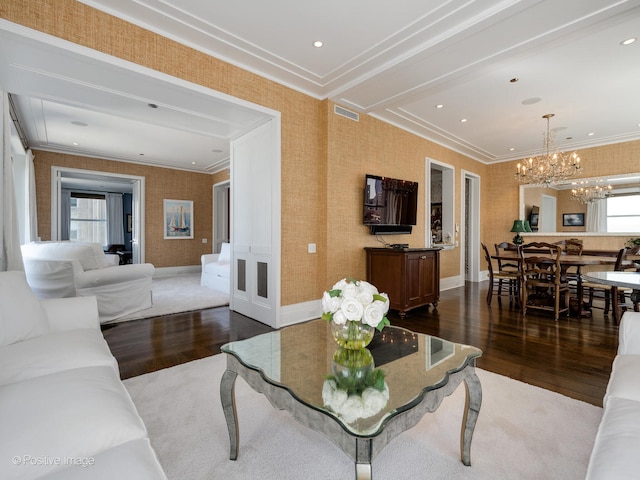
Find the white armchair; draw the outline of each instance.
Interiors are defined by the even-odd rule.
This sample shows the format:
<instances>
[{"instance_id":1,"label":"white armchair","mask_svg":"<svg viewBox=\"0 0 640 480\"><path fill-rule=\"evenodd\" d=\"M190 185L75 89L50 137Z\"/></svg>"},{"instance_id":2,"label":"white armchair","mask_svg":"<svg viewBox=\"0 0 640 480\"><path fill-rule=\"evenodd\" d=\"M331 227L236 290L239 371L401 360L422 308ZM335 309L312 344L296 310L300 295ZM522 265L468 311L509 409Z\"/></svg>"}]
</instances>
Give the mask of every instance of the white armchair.
<instances>
[{"instance_id":1,"label":"white armchair","mask_svg":"<svg viewBox=\"0 0 640 480\"><path fill-rule=\"evenodd\" d=\"M230 295L230 243L222 243L220 254L206 254L201 257L202 268L201 279L201 285L224 293Z\"/></svg>"},{"instance_id":2,"label":"white armchair","mask_svg":"<svg viewBox=\"0 0 640 480\"><path fill-rule=\"evenodd\" d=\"M98 243L63 242L32 242L22 246L23 259L27 280L34 293L40 298L57 298L81 296L97 296L100 323L104 323L152 306L151 290L151 282L155 269L152 264L113 265Z\"/></svg>"}]
</instances>

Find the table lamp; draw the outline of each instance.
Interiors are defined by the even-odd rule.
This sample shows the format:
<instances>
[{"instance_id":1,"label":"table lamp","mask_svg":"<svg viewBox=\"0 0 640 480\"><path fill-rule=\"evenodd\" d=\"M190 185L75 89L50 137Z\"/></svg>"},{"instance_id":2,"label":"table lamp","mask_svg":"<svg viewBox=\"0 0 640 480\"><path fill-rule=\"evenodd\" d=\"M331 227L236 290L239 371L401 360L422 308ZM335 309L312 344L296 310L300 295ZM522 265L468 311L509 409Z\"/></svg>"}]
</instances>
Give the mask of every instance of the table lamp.
<instances>
[{"instance_id":1,"label":"table lamp","mask_svg":"<svg viewBox=\"0 0 640 480\"><path fill-rule=\"evenodd\" d=\"M520 235L520 232L524 232L524 233L532 231L528 221L524 220L515 220L512 227L511 232L515 232L517 233L512 242L516 245L520 245L523 243L523 239Z\"/></svg>"}]
</instances>

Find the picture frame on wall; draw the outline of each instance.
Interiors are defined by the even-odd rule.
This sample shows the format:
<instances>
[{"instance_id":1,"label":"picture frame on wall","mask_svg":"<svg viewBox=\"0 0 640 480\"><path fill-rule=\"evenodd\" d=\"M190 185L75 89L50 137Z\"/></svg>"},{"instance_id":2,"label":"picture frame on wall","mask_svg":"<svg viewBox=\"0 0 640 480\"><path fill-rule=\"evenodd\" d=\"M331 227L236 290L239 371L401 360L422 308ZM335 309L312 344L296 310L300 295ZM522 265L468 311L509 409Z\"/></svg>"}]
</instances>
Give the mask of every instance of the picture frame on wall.
<instances>
[{"instance_id":1,"label":"picture frame on wall","mask_svg":"<svg viewBox=\"0 0 640 480\"><path fill-rule=\"evenodd\" d=\"M164 239L193 239L193 201L186 200L163 199L164 231Z\"/></svg>"},{"instance_id":2,"label":"picture frame on wall","mask_svg":"<svg viewBox=\"0 0 640 480\"><path fill-rule=\"evenodd\" d=\"M581 227L585 226L584 213L563 213L563 226L568 227Z\"/></svg>"}]
</instances>

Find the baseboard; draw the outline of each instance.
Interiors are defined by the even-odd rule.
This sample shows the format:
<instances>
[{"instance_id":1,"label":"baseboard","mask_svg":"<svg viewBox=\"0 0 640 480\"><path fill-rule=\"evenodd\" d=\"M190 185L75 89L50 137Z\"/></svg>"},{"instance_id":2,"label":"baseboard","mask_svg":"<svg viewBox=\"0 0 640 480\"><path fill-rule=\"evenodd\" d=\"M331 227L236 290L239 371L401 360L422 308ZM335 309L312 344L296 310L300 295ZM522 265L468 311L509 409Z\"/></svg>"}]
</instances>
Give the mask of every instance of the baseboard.
<instances>
[{"instance_id":1,"label":"baseboard","mask_svg":"<svg viewBox=\"0 0 640 480\"><path fill-rule=\"evenodd\" d=\"M154 274L155 277L166 276L182 275L193 274L201 274L201 265L193 265L191 266L163 267L156 267Z\"/></svg>"},{"instance_id":2,"label":"baseboard","mask_svg":"<svg viewBox=\"0 0 640 480\"><path fill-rule=\"evenodd\" d=\"M312 301L304 302L290 305L282 306L280 310L280 316L279 327L283 327L310 320L320 318L322 314L322 304L321 300L314 300Z\"/></svg>"},{"instance_id":3,"label":"baseboard","mask_svg":"<svg viewBox=\"0 0 640 480\"><path fill-rule=\"evenodd\" d=\"M449 277L440 279L440 291L442 291L464 286L464 280L462 276L458 275L458 276Z\"/></svg>"}]
</instances>

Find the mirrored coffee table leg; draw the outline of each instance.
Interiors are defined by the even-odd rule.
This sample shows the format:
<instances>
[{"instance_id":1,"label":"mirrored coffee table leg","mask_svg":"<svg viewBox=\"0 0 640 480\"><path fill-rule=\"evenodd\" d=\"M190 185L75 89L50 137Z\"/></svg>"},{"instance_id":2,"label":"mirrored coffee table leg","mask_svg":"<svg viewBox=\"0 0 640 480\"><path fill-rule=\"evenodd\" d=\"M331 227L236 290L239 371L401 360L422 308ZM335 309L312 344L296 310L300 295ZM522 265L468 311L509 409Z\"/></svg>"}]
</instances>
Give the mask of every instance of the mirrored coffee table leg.
<instances>
[{"instance_id":1,"label":"mirrored coffee table leg","mask_svg":"<svg viewBox=\"0 0 640 480\"><path fill-rule=\"evenodd\" d=\"M229 432L230 444L230 460L236 460L238 455L239 441L239 433L235 399L235 382L237 377L237 373L230 370L226 370L222 377L220 387L220 396L224 414Z\"/></svg>"},{"instance_id":2,"label":"mirrored coffee table leg","mask_svg":"<svg viewBox=\"0 0 640 480\"><path fill-rule=\"evenodd\" d=\"M475 427L480 410L482 401L482 390L480 382L475 372L466 376L464 380L466 392L466 396L465 407L461 431L461 460L464 465L471 466L470 453L471 443Z\"/></svg>"}]
</instances>

